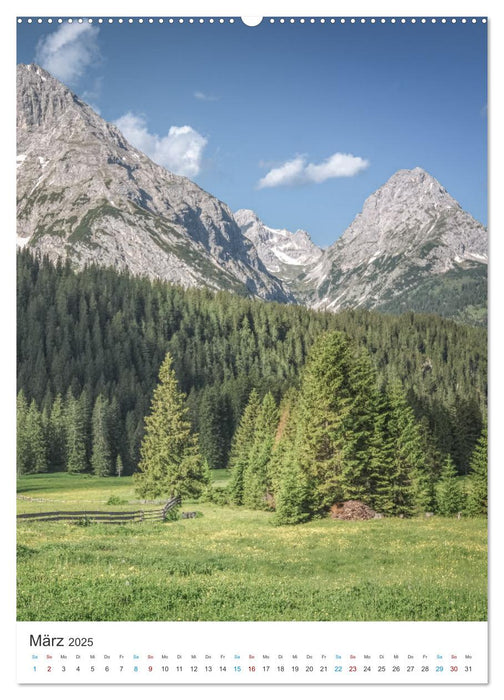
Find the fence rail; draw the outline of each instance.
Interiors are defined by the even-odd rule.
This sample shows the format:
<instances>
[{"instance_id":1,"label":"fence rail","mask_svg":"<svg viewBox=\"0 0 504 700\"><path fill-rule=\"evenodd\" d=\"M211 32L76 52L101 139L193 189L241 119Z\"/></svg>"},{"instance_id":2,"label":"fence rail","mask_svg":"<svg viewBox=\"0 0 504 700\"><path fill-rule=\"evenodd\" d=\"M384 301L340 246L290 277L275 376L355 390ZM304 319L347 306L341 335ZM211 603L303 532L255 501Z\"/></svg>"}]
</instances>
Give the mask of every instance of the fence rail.
<instances>
[{"instance_id":1,"label":"fence rail","mask_svg":"<svg viewBox=\"0 0 504 700\"><path fill-rule=\"evenodd\" d=\"M162 508L147 510L125 511L60 511L29 513L25 513L17 515L17 520L40 521L48 522L53 521L62 521L77 522L86 519L95 522L111 523L132 522L141 522L147 520L164 520L168 511L179 505L181 501L180 497L174 497L167 502Z\"/></svg>"}]
</instances>

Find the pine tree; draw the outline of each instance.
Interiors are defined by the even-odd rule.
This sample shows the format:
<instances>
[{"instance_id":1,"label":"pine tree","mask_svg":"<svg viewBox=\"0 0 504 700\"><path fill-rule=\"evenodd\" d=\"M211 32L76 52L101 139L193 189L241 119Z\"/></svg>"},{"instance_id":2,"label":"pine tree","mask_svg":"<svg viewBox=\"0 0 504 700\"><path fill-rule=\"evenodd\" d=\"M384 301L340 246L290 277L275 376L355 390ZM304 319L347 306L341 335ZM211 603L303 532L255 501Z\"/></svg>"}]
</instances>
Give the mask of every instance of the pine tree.
<instances>
[{"instance_id":1,"label":"pine tree","mask_svg":"<svg viewBox=\"0 0 504 700\"><path fill-rule=\"evenodd\" d=\"M437 511L440 515L447 516L453 515L462 510L463 502L463 498L455 466L449 454L446 458L442 468L439 481L436 490L436 499Z\"/></svg>"},{"instance_id":2,"label":"pine tree","mask_svg":"<svg viewBox=\"0 0 504 700\"><path fill-rule=\"evenodd\" d=\"M275 509L274 522L278 525L289 525L304 522L310 518L309 491L306 476L294 455L285 453L285 462L279 483L279 487L275 496Z\"/></svg>"},{"instance_id":3,"label":"pine tree","mask_svg":"<svg viewBox=\"0 0 504 700\"><path fill-rule=\"evenodd\" d=\"M107 432L112 460L114 463L117 459L117 456L121 455L121 460L123 459L122 455L126 452L127 448L128 438L125 423L121 420L118 402L114 394L108 404L107 413Z\"/></svg>"},{"instance_id":4,"label":"pine tree","mask_svg":"<svg viewBox=\"0 0 504 700\"><path fill-rule=\"evenodd\" d=\"M197 415L199 442L202 455L208 462L210 468L222 468L226 461L226 447L227 449L225 427L229 420L221 393L218 387L212 386L201 391Z\"/></svg>"},{"instance_id":5,"label":"pine tree","mask_svg":"<svg viewBox=\"0 0 504 700\"><path fill-rule=\"evenodd\" d=\"M458 468L459 473L467 474L470 468L470 459L482 429L482 420L481 411L475 398L459 398L452 410L453 414L453 421L455 428L454 442L452 452L453 458Z\"/></svg>"},{"instance_id":6,"label":"pine tree","mask_svg":"<svg viewBox=\"0 0 504 700\"><path fill-rule=\"evenodd\" d=\"M373 492L373 486L371 482L372 458L371 444L376 436L376 423L378 419L379 396L378 391L376 373L368 356L361 352L350 366L350 374L348 378L351 403L348 421L345 428L346 455L341 468L341 480L344 500L361 500L370 505Z\"/></svg>"},{"instance_id":7,"label":"pine tree","mask_svg":"<svg viewBox=\"0 0 504 700\"><path fill-rule=\"evenodd\" d=\"M91 423L93 406L91 402L91 392L89 386L85 385L78 399L79 409L82 420L83 428L83 436L85 451L86 470L88 470L90 466L92 447L92 428Z\"/></svg>"},{"instance_id":8,"label":"pine tree","mask_svg":"<svg viewBox=\"0 0 504 700\"><path fill-rule=\"evenodd\" d=\"M26 429L26 421L28 410L28 405L23 390L20 390L17 396L17 400L16 404L17 414L16 447L17 473L19 475L27 473L31 470L29 455L29 444Z\"/></svg>"},{"instance_id":9,"label":"pine tree","mask_svg":"<svg viewBox=\"0 0 504 700\"><path fill-rule=\"evenodd\" d=\"M417 424L420 436L423 461L421 465L416 469L413 488L414 492L414 501L416 512L430 512L436 510L436 485L439 479L443 461L442 456L431 439L428 424L425 417L416 423Z\"/></svg>"},{"instance_id":10,"label":"pine tree","mask_svg":"<svg viewBox=\"0 0 504 700\"><path fill-rule=\"evenodd\" d=\"M382 391L377 402L377 412L374 427L373 434L370 438L369 447L369 472L370 492L369 505L378 512L385 514L394 514L394 504L392 482L392 476L394 468L394 439L389 428L389 422L391 418L391 409L387 394Z\"/></svg>"},{"instance_id":11,"label":"pine tree","mask_svg":"<svg viewBox=\"0 0 504 700\"><path fill-rule=\"evenodd\" d=\"M284 466L289 463L289 457L295 438L296 433L295 416L295 410L298 400L298 395L296 390L291 387L286 393L282 399L278 413L279 417L274 438L272 451L268 466L268 481L271 491L274 495L278 494L283 475Z\"/></svg>"},{"instance_id":12,"label":"pine tree","mask_svg":"<svg viewBox=\"0 0 504 700\"><path fill-rule=\"evenodd\" d=\"M306 474L312 498L311 508L313 512L322 512L327 510L334 501L343 500L344 492L343 470L349 446L345 439L353 400L347 383L351 372L351 349L347 338L340 331L325 334L319 338L312 348L303 375L301 386L296 440L299 451L299 460Z\"/></svg>"},{"instance_id":13,"label":"pine tree","mask_svg":"<svg viewBox=\"0 0 504 700\"><path fill-rule=\"evenodd\" d=\"M487 426L485 425L471 457L470 464L470 472L468 480L469 484L467 510L470 515L488 515L488 447Z\"/></svg>"},{"instance_id":14,"label":"pine tree","mask_svg":"<svg viewBox=\"0 0 504 700\"><path fill-rule=\"evenodd\" d=\"M87 468L86 439L86 421L84 416L81 402L74 397L69 389L66 398L65 405L66 427L66 434L67 442L66 446L67 462L67 471L71 473L78 473L85 472Z\"/></svg>"},{"instance_id":15,"label":"pine tree","mask_svg":"<svg viewBox=\"0 0 504 700\"><path fill-rule=\"evenodd\" d=\"M128 411L124 425L125 444L120 451L123 460L126 473L133 473L140 458L140 442L138 438L141 433L143 438L145 423L144 418L141 426L137 421L133 411Z\"/></svg>"},{"instance_id":16,"label":"pine tree","mask_svg":"<svg viewBox=\"0 0 504 700\"><path fill-rule=\"evenodd\" d=\"M136 490L141 497L179 496L198 497L207 483L208 474L199 453L197 436L192 433L184 396L179 390L170 354L167 354L159 372L159 382L153 393L150 413L145 419L145 432L141 447L141 459L134 477Z\"/></svg>"},{"instance_id":17,"label":"pine tree","mask_svg":"<svg viewBox=\"0 0 504 700\"><path fill-rule=\"evenodd\" d=\"M231 475L229 488L230 498L232 502L238 505L243 504L244 477L244 473L247 467L254 439L256 424L260 408L258 392L254 389L250 394L249 400L245 408L232 442L229 464Z\"/></svg>"},{"instance_id":18,"label":"pine tree","mask_svg":"<svg viewBox=\"0 0 504 700\"><path fill-rule=\"evenodd\" d=\"M67 459L66 453L67 443L67 424L65 414L65 406L61 394L58 394L55 399L52 405L49 419L48 454L49 467L51 471L65 471Z\"/></svg>"},{"instance_id":19,"label":"pine tree","mask_svg":"<svg viewBox=\"0 0 504 700\"><path fill-rule=\"evenodd\" d=\"M92 417L92 447L91 466L95 475L104 477L112 474L112 457L110 445L108 403L106 399L99 393L94 405Z\"/></svg>"},{"instance_id":20,"label":"pine tree","mask_svg":"<svg viewBox=\"0 0 504 700\"><path fill-rule=\"evenodd\" d=\"M249 508L256 509L267 508L268 504L266 496L271 489L271 481L268 471L268 467L272 454L275 434L278 422L278 409L273 395L269 391L264 397L258 413L251 446L243 476L243 504Z\"/></svg>"},{"instance_id":21,"label":"pine tree","mask_svg":"<svg viewBox=\"0 0 504 700\"><path fill-rule=\"evenodd\" d=\"M32 400L26 416L25 429L26 444L28 453L27 458L27 465L30 472L40 473L47 472L48 468L47 457L47 447L41 413L38 409L35 400Z\"/></svg>"},{"instance_id":22,"label":"pine tree","mask_svg":"<svg viewBox=\"0 0 504 700\"><path fill-rule=\"evenodd\" d=\"M389 391L390 414L387 426L385 440L388 444L388 448L390 456L390 466L389 477L391 484L392 515L412 515L415 511L415 480L419 473L425 470L420 432L412 410L408 403L403 390L399 383L393 383Z\"/></svg>"}]
</instances>

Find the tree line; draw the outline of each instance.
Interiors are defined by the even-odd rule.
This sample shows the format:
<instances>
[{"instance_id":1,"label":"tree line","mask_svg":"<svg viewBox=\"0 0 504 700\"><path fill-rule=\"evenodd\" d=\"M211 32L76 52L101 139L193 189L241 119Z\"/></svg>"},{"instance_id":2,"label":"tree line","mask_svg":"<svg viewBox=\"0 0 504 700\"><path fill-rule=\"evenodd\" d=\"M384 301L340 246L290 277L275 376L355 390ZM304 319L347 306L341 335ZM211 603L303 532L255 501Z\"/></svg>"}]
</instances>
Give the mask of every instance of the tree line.
<instances>
[{"instance_id":1,"label":"tree line","mask_svg":"<svg viewBox=\"0 0 504 700\"><path fill-rule=\"evenodd\" d=\"M17 337L18 361L18 471L85 471L103 474L133 474L141 458L140 448L145 429L144 422L162 362L169 351L179 389L187 396L188 416L204 462L211 468L228 466L234 462L235 436L253 391L261 402L270 394L269 405L284 406L289 394L300 391L303 367L311 349L324 332L341 331L358 350L365 351L380 397L397 385L430 446L444 461L449 455L458 474L469 473L472 454L484 426L486 411L486 334L483 329L468 327L430 315L408 313L395 316L366 311L316 312L300 306L267 303L222 292L181 288L93 265L77 273L67 264L37 257L26 250L18 253Z\"/></svg>"}]
</instances>

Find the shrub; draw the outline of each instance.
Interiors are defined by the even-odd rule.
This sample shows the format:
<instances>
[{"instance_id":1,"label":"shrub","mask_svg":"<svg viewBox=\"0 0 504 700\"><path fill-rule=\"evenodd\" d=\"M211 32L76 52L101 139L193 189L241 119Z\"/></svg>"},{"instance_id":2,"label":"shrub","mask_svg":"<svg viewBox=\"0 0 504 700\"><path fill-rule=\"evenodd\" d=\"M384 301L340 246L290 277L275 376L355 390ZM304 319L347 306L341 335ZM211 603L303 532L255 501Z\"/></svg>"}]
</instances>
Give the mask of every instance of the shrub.
<instances>
[{"instance_id":1,"label":"shrub","mask_svg":"<svg viewBox=\"0 0 504 700\"><path fill-rule=\"evenodd\" d=\"M128 503L128 501L116 495L111 495L108 500L107 499L106 505L123 505Z\"/></svg>"}]
</instances>

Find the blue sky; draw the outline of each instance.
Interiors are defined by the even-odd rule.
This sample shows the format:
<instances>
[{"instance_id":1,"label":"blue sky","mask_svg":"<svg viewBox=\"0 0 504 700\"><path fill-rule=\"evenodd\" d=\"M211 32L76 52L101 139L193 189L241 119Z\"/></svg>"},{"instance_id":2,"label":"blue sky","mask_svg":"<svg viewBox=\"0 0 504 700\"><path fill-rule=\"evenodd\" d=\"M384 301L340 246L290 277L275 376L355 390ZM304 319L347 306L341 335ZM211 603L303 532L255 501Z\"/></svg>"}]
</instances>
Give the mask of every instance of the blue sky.
<instances>
[{"instance_id":1,"label":"blue sky","mask_svg":"<svg viewBox=\"0 0 504 700\"><path fill-rule=\"evenodd\" d=\"M368 23L282 24L264 19L259 27L246 27L237 19L234 24L165 23L103 24L18 24L18 62L39 62L95 107L106 120L117 122L128 138L162 165L188 176L234 209L253 208L268 226L308 230L317 244L327 246L339 237L361 209L365 199L399 169L419 166L432 173L469 212L486 225L486 139L486 25L481 23Z\"/></svg>"}]
</instances>

